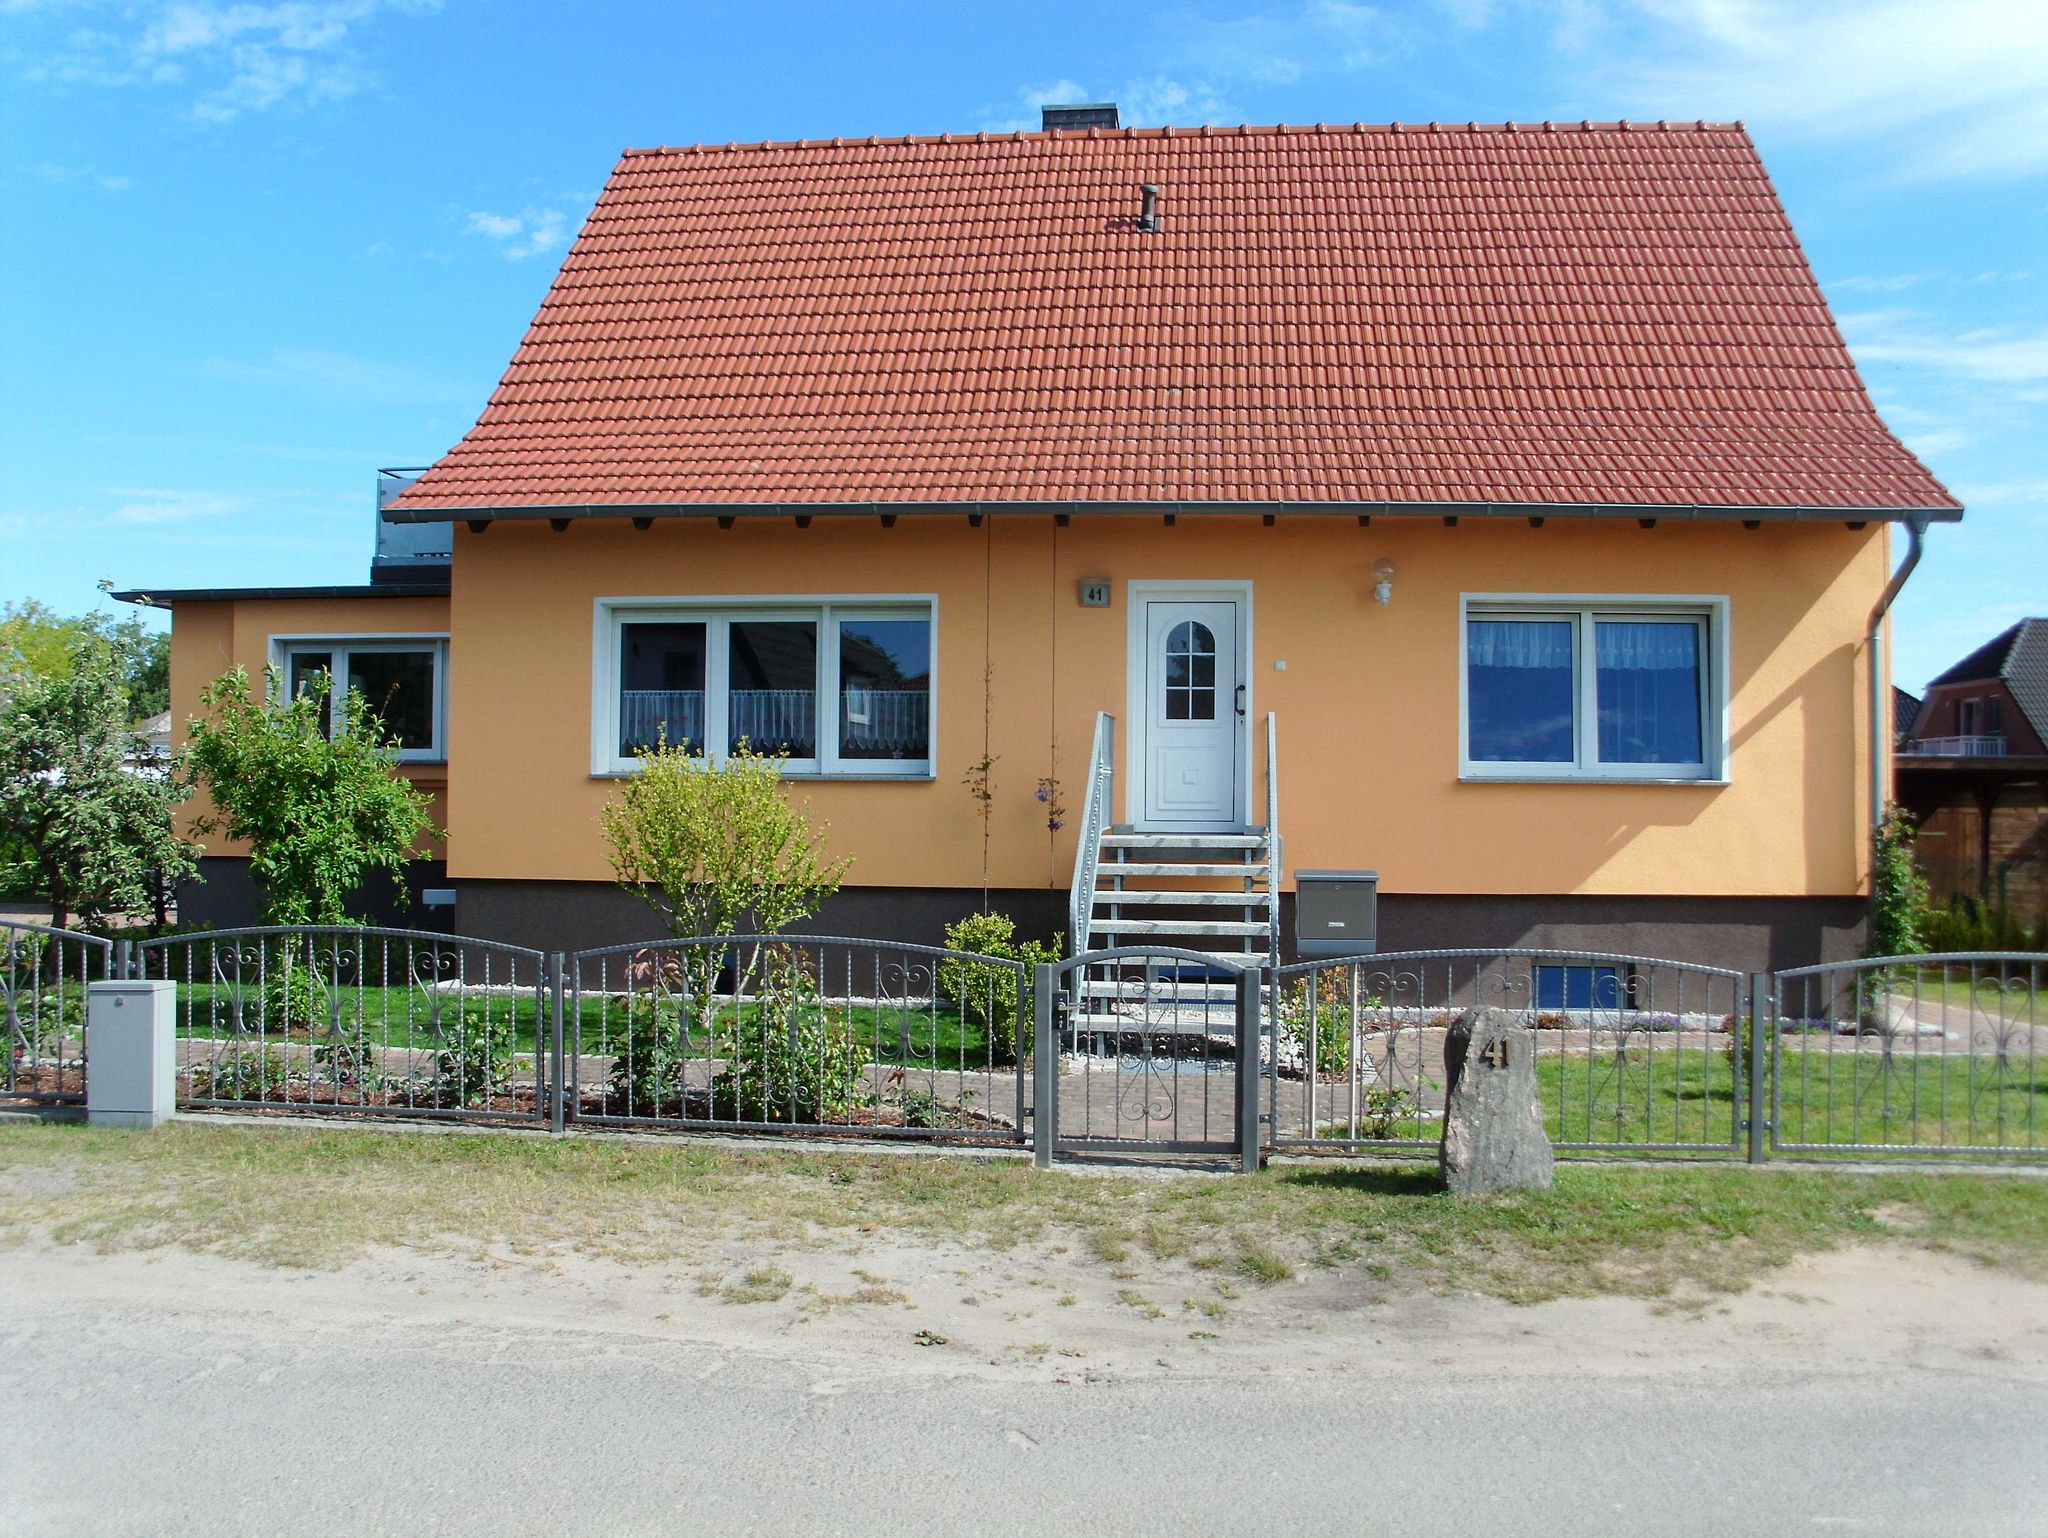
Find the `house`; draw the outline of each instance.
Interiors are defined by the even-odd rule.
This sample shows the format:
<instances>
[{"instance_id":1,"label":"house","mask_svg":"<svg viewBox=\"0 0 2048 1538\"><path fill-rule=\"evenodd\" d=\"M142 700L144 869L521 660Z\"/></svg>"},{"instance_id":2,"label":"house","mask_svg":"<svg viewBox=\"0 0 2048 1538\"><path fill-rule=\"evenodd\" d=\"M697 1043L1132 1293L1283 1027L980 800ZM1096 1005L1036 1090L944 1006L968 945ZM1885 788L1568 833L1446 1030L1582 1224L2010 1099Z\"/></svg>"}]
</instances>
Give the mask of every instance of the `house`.
<instances>
[{"instance_id":1,"label":"house","mask_svg":"<svg viewBox=\"0 0 2048 1538\"><path fill-rule=\"evenodd\" d=\"M1937 904L1964 898L2032 926L2048 917L2048 617L2019 621L1942 673L1930 685L1895 760L1896 798L1917 824L1916 849Z\"/></svg>"},{"instance_id":2,"label":"house","mask_svg":"<svg viewBox=\"0 0 2048 1538\"><path fill-rule=\"evenodd\" d=\"M1867 901L1867 836L1891 732L1881 626L1895 541L1961 509L1878 419L1750 140L1739 125L1621 123L1122 129L1048 111L1044 132L711 145L624 154L476 426L425 472L387 478L373 580L361 587L171 592L176 712L228 664L334 670L395 703L409 776L434 791L449 837L423 880L452 894L457 929L558 948L639 937L646 915L612 884L596 818L638 747L662 735L718 758L740 739L772 745L853 870L820 929L922 940L988 898L1043 931L1289 952L1296 871L1377 873L1377 946L1591 945L1747 968L1840 956L1857 947ZM235 852L220 847L187 912L236 913Z\"/></svg>"}]
</instances>

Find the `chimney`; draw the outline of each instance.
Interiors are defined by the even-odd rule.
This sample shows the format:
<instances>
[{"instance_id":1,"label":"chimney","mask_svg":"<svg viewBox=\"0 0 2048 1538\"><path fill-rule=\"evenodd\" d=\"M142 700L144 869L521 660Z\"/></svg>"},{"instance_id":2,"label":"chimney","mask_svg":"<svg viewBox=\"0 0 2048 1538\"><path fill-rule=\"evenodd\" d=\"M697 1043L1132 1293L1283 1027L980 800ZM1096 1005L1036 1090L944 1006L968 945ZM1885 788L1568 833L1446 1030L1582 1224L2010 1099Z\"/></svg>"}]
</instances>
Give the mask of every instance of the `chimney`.
<instances>
[{"instance_id":1,"label":"chimney","mask_svg":"<svg viewBox=\"0 0 2048 1538\"><path fill-rule=\"evenodd\" d=\"M1094 128L1116 129L1120 127L1118 108L1114 103L1093 104L1042 105L1042 131L1083 130Z\"/></svg>"}]
</instances>

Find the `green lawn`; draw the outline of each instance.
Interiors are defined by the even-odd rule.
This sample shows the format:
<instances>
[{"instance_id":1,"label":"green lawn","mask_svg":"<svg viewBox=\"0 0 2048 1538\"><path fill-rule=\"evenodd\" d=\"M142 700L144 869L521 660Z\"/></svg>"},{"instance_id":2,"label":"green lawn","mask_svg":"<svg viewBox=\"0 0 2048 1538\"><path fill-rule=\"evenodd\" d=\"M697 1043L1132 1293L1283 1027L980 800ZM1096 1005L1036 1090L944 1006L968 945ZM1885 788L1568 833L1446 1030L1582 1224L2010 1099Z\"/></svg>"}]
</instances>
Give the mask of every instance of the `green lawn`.
<instances>
[{"instance_id":1,"label":"green lawn","mask_svg":"<svg viewBox=\"0 0 2048 1538\"><path fill-rule=\"evenodd\" d=\"M1084 1177L1034 1171L1026 1161L884 1156L803 1148L753 1152L714 1144L500 1134L471 1136L179 1123L148 1133L30 1122L0 1125L0 1243L82 1243L106 1249L172 1246L295 1267L343 1265L384 1246L469 1256L488 1245L544 1263L561 1249L629 1263L687 1267L707 1252L742 1253L765 1242L853 1251L909 1244L965 1245L1017 1252L1020 1265L1057 1246L1132 1282L1193 1270L1243 1286L1270 1284L1318 1267L1359 1267L1377 1282L1473 1290L1514 1301L1606 1292L1693 1296L1743 1285L1766 1267L1846 1241L1917 1244L2048 1278L2048 1181L1900 1171L1874 1175L1808 1169L1563 1167L1552 1190L1464 1200L1443 1195L1427 1169L1331 1160L1239 1175L1163 1179L1100 1172Z\"/></svg>"},{"instance_id":2,"label":"green lawn","mask_svg":"<svg viewBox=\"0 0 2048 1538\"><path fill-rule=\"evenodd\" d=\"M2014 1056L2002 1067L1989 1055L1912 1056L1909 1043L1886 1060L1874 1038L1863 1039L1854 1051L1840 1038L1833 1052L1787 1036L1780 1060L1776 1117L1780 1143L1895 1145L1918 1149L2025 1148L2048 1154L2048 1064ZM1635 1048L1619 1063L1612 1054L1539 1056L1537 1074L1547 1131L1556 1143L1744 1145L1746 1134L1735 1132L1737 1106L1746 1114L1746 1087L1724 1052L1688 1047ZM1436 1120L1409 1115L1392 1120L1385 1137L1434 1141L1440 1129ZM1341 1138L1345 1128L1325 1120L1325 1134Z\"/></svg>"}]
</instances>

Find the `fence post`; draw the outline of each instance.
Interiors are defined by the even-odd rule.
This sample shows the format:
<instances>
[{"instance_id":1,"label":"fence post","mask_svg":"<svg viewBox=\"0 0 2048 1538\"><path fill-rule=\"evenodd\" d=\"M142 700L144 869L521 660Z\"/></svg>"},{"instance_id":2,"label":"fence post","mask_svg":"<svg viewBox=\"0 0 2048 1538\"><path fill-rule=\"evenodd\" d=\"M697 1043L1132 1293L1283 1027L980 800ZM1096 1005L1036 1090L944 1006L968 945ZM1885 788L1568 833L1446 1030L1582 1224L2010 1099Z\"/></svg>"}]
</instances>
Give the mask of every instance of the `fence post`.
<instances>
[{"instance_id":1,"label":"fence post","mask_svg":"<svg viewBox=\"0 0 2048 1538\"><path fill-rule=\"evenodd\" d=\"M548 964L550 975L549 997L550 1011L548 1058L549 1124L551 1133L557 1135L565 1133L567 1101L564 1014L564 998L567 985L568 967L566 954L558 951L550 953Z\"/></svg>"},{"instance_id":2,"label":"fence post","mask_svg":"<svg viewBox=\"0 0 2048 1538\"><path fill-rule=\"evenodd\" d=\"M1260 1060L1259 1039L1262 1013L1260 1003L1264 977L1263 970L1254 968L1238 974L1236 996L1236 1092L1237 1136L1241 1173L1256 1173L1260 1167Z\"/></svg>"},{"instance_id":3,"label":"fence post","mask_svg":"<svg viewBox=\"0 0 2048 1538\"><path fill-rule=\"evenodd\" d=\"M102 951L102 980L127 980L130 975L130 941L126 939L116 939L113 945L111 961L112 972L107 971L108 963L106 953Z\"/></svg>"},{"instance_id":4,"label":"fence post","mask_svg":"<svg viewBox=\"0 0 2048 1538\"><path fill-rule=\"evenodd\" d=\"M1033 1135L1034 1162L1039 1169L1053 1168L1058 1131L1058 1043L1055 996L1058 972L1051 963L1036 965L1034 997L1034 1080Z\"/></svg>"},{"instance_id":5,"label":"fence post","mask_svg":"<svg viewBox=\"0 0 2048 1538\"><path fill-rule=\"evenodd\" d=\"M1765 1075L1777 1034L1773 996L1774 975L1758 972L1750 975L1749 992L1747 1073L1748 1077L1747 1158L1753 1164L1765 1162L1768 1156L1769 1122L1766 1113Z\"/></svg>"}]
</instances>

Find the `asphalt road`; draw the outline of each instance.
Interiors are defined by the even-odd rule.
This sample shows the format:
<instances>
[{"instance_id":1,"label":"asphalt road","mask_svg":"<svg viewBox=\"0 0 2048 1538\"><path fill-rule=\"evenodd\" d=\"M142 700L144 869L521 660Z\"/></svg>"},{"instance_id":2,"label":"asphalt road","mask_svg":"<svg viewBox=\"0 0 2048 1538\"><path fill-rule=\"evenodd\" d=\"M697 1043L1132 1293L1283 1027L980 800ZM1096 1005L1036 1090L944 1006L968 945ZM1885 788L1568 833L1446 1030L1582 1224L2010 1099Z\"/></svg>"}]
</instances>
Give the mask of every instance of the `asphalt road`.
<instances>
[{"instance_id":1,"label":"asphalt road","mask_svg":"<svg viewBox=\"0 0 2048 1538\"><path fill-rule=\"evenodd\" d=\"M828 1372L798 1355L655 1339L591 1319L437 1321L325 1309L316 1290L301 1313L281 1277L278 1310L238 1310L146 1284L127 1299L81 1301L17 1286L0 1316L0 1532L13 1535L409 1534L1131 1534L1757 1534L1827 1532L1990 1536L2048 1532L2048 1462L2040 1453L2048 1390L1990 1369L1778 1373L1750 1350L1717 1369L1581 1377L1492 1373L1483 1361L1451 1359L1433 1370L1263 1377L1228 1371L1026 1382L932 1368Z\"/></svg>"}]
</instances>

